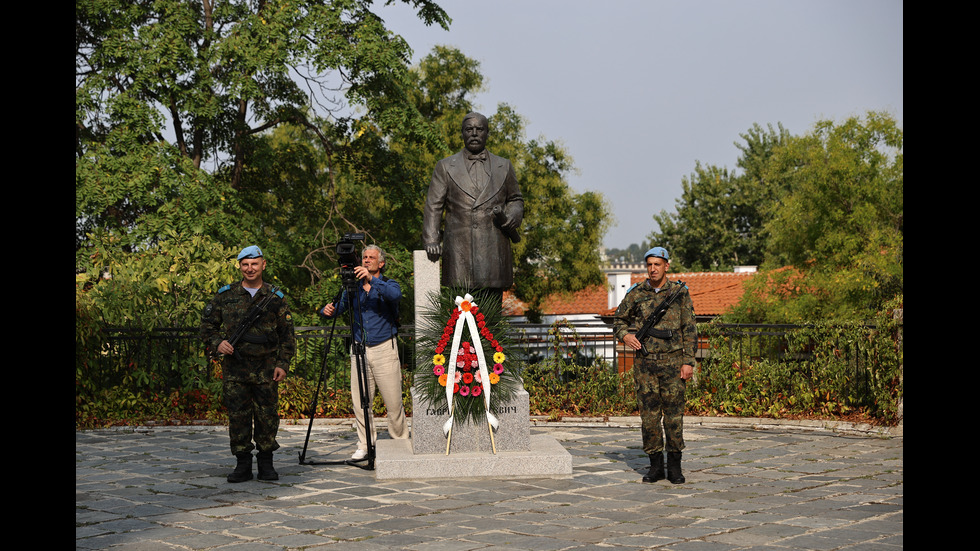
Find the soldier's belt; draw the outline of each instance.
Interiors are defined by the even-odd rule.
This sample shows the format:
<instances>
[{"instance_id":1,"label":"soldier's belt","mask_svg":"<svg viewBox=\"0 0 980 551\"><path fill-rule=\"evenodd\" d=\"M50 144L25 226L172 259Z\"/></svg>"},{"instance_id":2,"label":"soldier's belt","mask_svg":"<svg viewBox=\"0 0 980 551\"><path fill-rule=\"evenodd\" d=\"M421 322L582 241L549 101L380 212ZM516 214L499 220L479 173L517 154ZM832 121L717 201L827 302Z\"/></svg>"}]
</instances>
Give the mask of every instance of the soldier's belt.
<instances>
[{"instance_id":1,"label":"soldier's belt","mask_svg":"<svg viewBox=\"0 0 980 551\"><path fill-rule=\"evenodd\" d=\"M657 352L651 353L645 357L648 359L655 360L666 360L684 354L682 349L672 351L664 352Z\"/></svg>"}]
</instances>

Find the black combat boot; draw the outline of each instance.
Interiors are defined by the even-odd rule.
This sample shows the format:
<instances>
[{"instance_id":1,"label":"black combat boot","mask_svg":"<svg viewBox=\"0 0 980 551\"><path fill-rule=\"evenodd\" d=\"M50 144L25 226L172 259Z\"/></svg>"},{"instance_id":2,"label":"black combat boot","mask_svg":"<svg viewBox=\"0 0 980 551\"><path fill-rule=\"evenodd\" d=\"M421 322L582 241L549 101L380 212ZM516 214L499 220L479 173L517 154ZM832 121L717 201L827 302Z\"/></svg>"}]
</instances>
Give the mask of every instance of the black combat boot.
<instances>
[{"instance_id":1,"label":"black combat boot","mask_svg":"<svg viewBox=\"0 0 980 551\"><path fill-rule=\"evenodd\" d=\"M243 482L253 478L252 469L252 454L249 452L240 452L235 454L237 459L237 465L233 472L227 476L227 481L233 483Z\"/></svg>"},{"instance_id":2,"label":"black combat boot","mask_svg":"<svg viewBox=\"0 0 980 551\"><path fill-rule=\"evenodd\" d=\"M257 452L257 461L258 473L257 478L260 480L278 480L279 476L273 465L273 452L269 451Z\"/></svg>"},{"instance_id":3,"label":"black combat boot","mask_svg":"<svg viewBox=\"0 0 980 551\"><path fill-rule=\"evenodd\" d=\"M667 452L667 479L674 484L680 484L685 482L686 480L681 471L681 464L682 452Z\"/></svg>"},{"instance_id":4,"label":"black combat boot","mask_svg":"<svg viewBox=\"0 0 980 551\"><path fill-rule=\"evenodd\" d=\"M647 474L642 479L643 482L651 483L656 482L665 478L665 474L664 457L662 453L649 455L651 465Z\"/></svg>"}]
</instances>

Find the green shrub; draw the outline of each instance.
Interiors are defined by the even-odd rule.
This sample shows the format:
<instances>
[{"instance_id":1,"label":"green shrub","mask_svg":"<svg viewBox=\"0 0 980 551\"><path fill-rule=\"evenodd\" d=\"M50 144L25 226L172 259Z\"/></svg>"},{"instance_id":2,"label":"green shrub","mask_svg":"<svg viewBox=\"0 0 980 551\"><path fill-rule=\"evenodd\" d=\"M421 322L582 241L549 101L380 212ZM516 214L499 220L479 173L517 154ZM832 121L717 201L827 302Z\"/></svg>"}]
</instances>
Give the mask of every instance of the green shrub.
<instances>
[{"instance_id":1,"label":"green shrub","mask_svg":"<svg viewBox=\"0 0 980 551\"><path fill-rule=\"evenodd\" d=\"M897 421L899 400L902 394L901 368L903 360L901 341L897 336L900 327L887 316L870 326L852 323L829 323L813 324L789 331L779 344L748 350L739 345L744 341L731 336L732 328L716 324L704 324L698 329L710 341L709 356L701 364L694 381L687 387L688 410L701 414L772 417L805 416L837 418L855 415L888 425Z\"/></svg>"}]
</instances>

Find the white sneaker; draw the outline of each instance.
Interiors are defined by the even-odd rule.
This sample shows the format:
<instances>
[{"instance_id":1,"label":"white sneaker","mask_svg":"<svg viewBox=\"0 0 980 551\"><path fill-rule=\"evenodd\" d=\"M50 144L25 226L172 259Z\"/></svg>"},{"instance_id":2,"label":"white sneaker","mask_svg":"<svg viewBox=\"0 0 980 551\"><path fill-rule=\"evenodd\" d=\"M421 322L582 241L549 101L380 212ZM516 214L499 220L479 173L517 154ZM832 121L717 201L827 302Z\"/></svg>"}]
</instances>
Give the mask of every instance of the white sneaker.
<instances>
[{"instance_id":1,"label":"white sneaker","mask_svg":"<svg viewBox=\"0 0 980 551\"><path fill-rule=\"evenodd\" d=\"M366 451L361 449L357 449L351 457L351 460L357 461L365 458L367 454L367 452Z\"/></svg>"}]
</instances>

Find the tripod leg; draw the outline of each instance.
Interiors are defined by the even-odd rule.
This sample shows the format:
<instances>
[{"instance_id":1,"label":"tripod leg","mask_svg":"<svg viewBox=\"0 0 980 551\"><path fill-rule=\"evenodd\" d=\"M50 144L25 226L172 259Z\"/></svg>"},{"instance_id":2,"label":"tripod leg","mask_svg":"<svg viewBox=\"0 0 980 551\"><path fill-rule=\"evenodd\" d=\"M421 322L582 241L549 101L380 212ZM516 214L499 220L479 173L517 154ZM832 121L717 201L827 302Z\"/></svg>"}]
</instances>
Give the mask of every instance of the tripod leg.
<instances>
[{"instance_id":1,"label":"tripod leg","mask_svg":"<svg viewBox=\"0 0 980 551\"><path fill-rule=\"evenodd\" d=\"M368 468L373 468L373 462L375 455L373 420L373 400L367 370L367 365L364 344L355 342L352 347L353 377L357 377L357 390L359 398L365 444L367 452L364 459L368 461Z\"/></svg>"},{"instance_id":2,"label":"tripod leg","mask_svg":"<svg viewBox=\"0 0 980 551\"><path fill-rule=\"evenodd\" d=\"M303 449L299 455L299 464L305 464L305 459L312 427L315 417L318 400L322 384L326 381L327 361L333 338L336 324L336 318L334 318L330 335L326 342L323 354L323 360L320 374L310 408L309 416L310 420L305 439ZM337 302L342 294L339 291L333 302Z\"/></svg>"}]
</instances>

